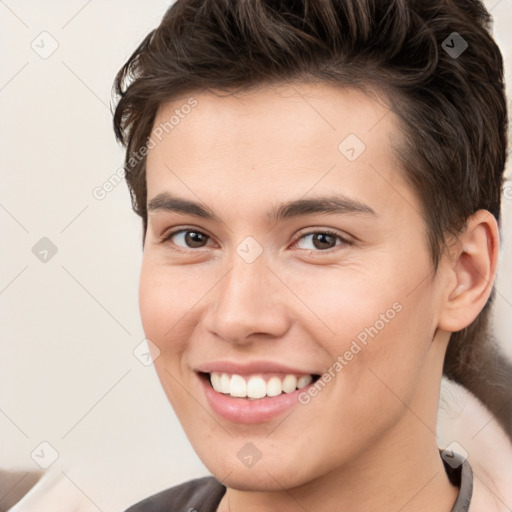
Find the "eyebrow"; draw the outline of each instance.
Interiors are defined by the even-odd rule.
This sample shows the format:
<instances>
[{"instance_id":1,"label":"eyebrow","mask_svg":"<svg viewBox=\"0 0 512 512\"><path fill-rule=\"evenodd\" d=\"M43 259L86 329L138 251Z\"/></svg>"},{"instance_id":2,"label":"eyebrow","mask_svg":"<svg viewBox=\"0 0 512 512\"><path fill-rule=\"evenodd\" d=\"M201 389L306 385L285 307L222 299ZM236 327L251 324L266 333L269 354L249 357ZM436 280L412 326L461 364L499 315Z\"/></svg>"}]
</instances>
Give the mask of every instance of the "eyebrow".
<instances>
[{"instance_id":1,"label":"eyebrow","mask_svg":"<svg viewBox=\"0 0 512 512\"><path fill-rule=\"evenodd\" d=\"M268 221L276 223L282 220L300 216L320 213L327 214L367 214L377 216L376 212L370 207L360 202L342 194L323 196L313 198L292 200L273 207L266 213ZM186 214L218 222L222 222L220 218L208 207L196 202L174 196L166 192L157 195L149 201L147 207L148 211L162 210Z\"/></svg>"}]
</instances>

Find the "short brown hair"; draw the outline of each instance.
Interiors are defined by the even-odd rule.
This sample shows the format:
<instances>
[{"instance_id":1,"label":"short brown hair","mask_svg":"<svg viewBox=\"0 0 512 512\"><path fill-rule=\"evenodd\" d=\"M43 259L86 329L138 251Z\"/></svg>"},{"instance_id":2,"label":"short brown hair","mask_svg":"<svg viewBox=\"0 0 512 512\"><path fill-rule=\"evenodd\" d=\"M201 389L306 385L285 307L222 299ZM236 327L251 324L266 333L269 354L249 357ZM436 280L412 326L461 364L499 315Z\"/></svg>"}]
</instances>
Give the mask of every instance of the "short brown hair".
<instances>
[{"instance_id":1,"label":"short brown hair","mask_svg":"<svg viewBox=\"0 0 512 512\"><path fill-rule=\"evenodd\" d=\"M393 149L402 166L403 175L419 198L427 229L433 264L437 268L447 234L457 234L472 214L481 208L487 210L499 220L503 176L507 155L507 105L504 85L502 56L490 33L491 18L481 1L473 0L301 0L177 0L166 12L159 26L147 35L116 76L114 87L118 102L114 115L114 128L117 139L126 147L125 172L135 212L142 217L144 236L147 228L146 157L133 159L133 155L146 145L152 131L157 110L162 104L194 91L231 91L290 81L317 81L358 88L370 93L372 89L382 91L400 122L401 138ZM487 333L492 295L484 309L469 327L452 335L445 360L444 374L473 391L497 416L512 437L511 406L507 412L503 410L503 401L512 398L510 381L506 393L499 396L491 391L498 375L496 359L506 364L499 354L499 347Z\"/></svg>"}]
</instances>

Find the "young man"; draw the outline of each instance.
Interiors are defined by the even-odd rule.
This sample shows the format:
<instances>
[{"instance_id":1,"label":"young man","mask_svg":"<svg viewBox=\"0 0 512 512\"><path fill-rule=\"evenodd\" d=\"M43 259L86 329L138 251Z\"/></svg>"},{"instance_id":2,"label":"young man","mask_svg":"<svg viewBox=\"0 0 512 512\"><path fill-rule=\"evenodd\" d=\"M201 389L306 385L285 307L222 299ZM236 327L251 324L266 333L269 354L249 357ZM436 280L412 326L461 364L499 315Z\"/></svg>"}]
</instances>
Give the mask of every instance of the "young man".
<instances>
[{"instance_id":1,"label":"young man","mask_svg":"<svg viewBox=\"0 0 512 512\"><path fill-rule=\"evenodd\" d=\"M484 383L499 377L487 361L500 361L498 351L488 340L486 326L498 259L500 197L506 154L507 119L501 54L488 32L489 17L480 2L331 0L293 2L177 0L128 61L115 79L119 99L114 120L117 137L126 145L126 172L135 211L144 219L144 254L140 286L140 310L160 381L192 445L214 477L191 481L144 501L129 510L274 511L380 510L409 512L499 510L497 490L476 490L470 462L450 447L440 455L436 437L436 422L442 373L462 383L489 405L505 429L509 428L511 384L504 378L500 393L491 395Z\"/></svg>"}]
</instances>

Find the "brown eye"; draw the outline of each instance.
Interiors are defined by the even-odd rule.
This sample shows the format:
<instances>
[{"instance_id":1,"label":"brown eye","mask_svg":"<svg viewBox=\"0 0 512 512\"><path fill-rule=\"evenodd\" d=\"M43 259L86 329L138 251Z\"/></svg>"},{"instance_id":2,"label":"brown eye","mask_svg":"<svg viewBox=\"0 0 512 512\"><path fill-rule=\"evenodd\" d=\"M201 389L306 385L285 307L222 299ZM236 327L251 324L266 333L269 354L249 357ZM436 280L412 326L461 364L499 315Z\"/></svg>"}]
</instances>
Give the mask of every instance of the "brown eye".
<instances>
[{"instance_id":1,"label":"brown eye","mask_svg":"<svg viewBox=\"0 0 512 512\"><path fill-rule=\"evenodd\" d=\"M341 245L348 242L336 233L327 231L320 231L316 232L308 233L300 237L298 244L299 248L309 250L315 250L324 251L332 248L337 245ZM301 246L300 241L305 240L309 238L312 243L312 247ZM336 244L337 240L341 240L342 244Z\"/></svg>"},{"instance_id":2,"label":"brown eye","mask_svg":"<svg viewBox=\"0 0 512 512\"><path fill-rule=\"evenodd\" d=\"M327 249L332 247L336 245L336 241L334 237L328 234L322 233L317 233L313 235L313 243L317 249Z\"/></svg>"},{"instance_id":3,"label":"brown eye","mask_svg":"<svg viewBox=\"0 0 512 512\"><path fill-rule=\"evenodd\" d=\"M207 237L203 234L198 232L192 231L186 231L185 238L185 243L189 246L194 248L198 247L202 247L203 245L206 241Z\"/></svg>"},{"instance_id":4,"label":"brown eye","mask_svg":"<svg viewBox=\"0 0 512 512\"><path fill-rule=\"evenodd\" d=\"M194 230L186 229L181 230L177 231L171 233L165 237L164 241L172 241L176 245L181 248L190 249L199 248L203 247L206 243L209 237L203 233Z\"/></svg>"}]
</instances>

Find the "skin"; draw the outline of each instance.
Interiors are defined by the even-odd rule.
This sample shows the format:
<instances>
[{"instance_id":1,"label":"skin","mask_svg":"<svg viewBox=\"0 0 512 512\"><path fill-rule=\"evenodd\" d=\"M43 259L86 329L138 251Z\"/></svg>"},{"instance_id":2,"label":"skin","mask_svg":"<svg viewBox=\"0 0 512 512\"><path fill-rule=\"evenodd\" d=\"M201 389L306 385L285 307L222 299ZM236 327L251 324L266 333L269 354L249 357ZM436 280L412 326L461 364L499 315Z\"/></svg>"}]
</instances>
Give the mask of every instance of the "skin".
<instances>
[{"instance_id":1,"label":"skin","mask_svg":"<svg viewBox=\"0 0 512 512\"><path fill-rule=\"evenodd\" d=\"M470 324L488 299L496 269L498 234L494 217L482 210L471 217L464 232L450 243L436 274L433 269L420 203L403 177L391 146L401 139L398 120L382 100L355 90L302 82L261 87L248 92L218 96L208 91L193 93L198 105L147 154L148 201L164 192L205 205L220 218L219 222L157 208L149 212L140 283L140 308L145 334L161 351L154 364L163 387L193 447L212 474L228 488L218 511L378 510L383 511L450 511L459 492L447 479L437 447L435 431L443 359L450 333ZM230 359L235 361L272 360L321 375L366 327L372 326L396 302L403 308L307 405L296 404L289 415L256 425L230 423L211 410L193 368L207 362ZM289 200L341 193L370 207L375 213L309 214L272 223L266 216L267 210ZM348 134L356 134L367 147L355 161L349 161L337 148ZM256 239L264 252L249 264L235 250L248 235ZM249 441L263 454L250 469L240 462L236 453ZM154 126L166 121L189 98L183 98L160 106ZM163 236L183 228L205 234L195 243L182 232L161 243ZM335 237L315 243L313 234L328 229L350 242Z\"/></svg>"}]
</instances>

